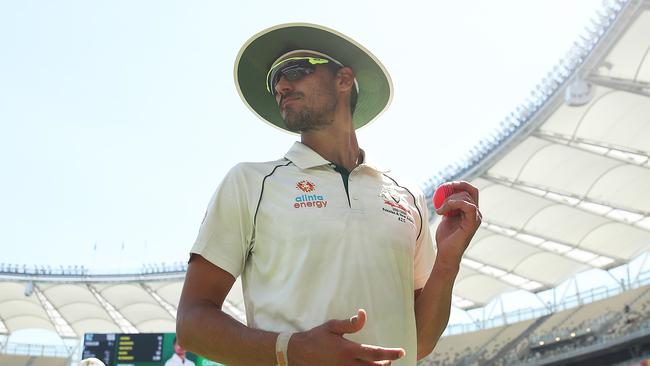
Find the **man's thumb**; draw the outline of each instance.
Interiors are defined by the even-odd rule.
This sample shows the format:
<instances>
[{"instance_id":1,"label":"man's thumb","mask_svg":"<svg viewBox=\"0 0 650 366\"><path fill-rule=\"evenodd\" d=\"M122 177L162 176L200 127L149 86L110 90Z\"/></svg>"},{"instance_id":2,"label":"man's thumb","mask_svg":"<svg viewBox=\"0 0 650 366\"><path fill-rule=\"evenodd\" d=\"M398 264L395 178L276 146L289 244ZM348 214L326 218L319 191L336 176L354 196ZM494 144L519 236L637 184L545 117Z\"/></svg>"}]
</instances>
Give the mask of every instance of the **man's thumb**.
<instances>
[{"instance_id":1,"label":"man's thumb","mask_svg":"<svg viewBox=\"0 0 650 366\"><path fill-rule=\"evenodd\" d=\"M359 309L357 315L345 320L333 320L329 322L329 331L339 335L357 332L362 329L365 324L366 318L366 313L364 309Z\"/></svg>"}]
</instances>

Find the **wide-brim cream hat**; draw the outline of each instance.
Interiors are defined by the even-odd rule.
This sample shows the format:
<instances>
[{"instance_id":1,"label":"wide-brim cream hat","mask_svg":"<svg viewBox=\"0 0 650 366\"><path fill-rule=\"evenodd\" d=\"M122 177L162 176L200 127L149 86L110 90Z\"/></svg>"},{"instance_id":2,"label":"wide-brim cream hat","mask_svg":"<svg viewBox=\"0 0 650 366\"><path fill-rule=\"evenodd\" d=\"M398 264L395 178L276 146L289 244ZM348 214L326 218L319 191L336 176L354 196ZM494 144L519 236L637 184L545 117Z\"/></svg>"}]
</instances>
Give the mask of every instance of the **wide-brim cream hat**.
<instances>
[{"instance_id":1,"label":"wide-brim cream hat","mask_svg":"<svg viewBox=\"0 0 650 366\"><path fill-rule=\"evenodd\" d=\"M386 69L375 56L361 45L350 38L336 31L319 25L304 23L290 23L276 26L263 30L252 37L243 45L236 58L234 72L235 84L244 103L258 116L264 121L283 130L288 131L285 122L281 116L274 96L267 90L266 77L273 63L282 55L295 50L311 50L328 56L353 70L358 88L358 97L353 117L353 122L355 129L365 126L381 114L389 106L393 93L392 81Z\"/></svg>"}]
</instances>

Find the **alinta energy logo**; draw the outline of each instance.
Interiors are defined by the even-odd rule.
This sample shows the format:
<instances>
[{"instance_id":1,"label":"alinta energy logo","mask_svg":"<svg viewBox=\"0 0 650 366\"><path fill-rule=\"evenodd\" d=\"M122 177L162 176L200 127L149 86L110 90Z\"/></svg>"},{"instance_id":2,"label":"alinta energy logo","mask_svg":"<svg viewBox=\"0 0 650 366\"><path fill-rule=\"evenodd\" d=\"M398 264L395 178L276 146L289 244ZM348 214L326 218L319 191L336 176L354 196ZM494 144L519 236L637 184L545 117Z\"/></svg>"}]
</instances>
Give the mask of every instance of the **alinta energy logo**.
<instances>
[{"instance_id":1,"label":"alinta energy logo","mask_svg":"<svg viewBox=\"0 0 650 366\"><path fill-rule=\"evenodd\" d=\"M295 209L302 208L325 208L328 203L325 196L315 193L317 186L313 182L309 180L301 180L297 182L296 187L299 191L306 193L314 193L312 194L302 194L295 197L293 205Z\"/></svg>"}]
</instances>

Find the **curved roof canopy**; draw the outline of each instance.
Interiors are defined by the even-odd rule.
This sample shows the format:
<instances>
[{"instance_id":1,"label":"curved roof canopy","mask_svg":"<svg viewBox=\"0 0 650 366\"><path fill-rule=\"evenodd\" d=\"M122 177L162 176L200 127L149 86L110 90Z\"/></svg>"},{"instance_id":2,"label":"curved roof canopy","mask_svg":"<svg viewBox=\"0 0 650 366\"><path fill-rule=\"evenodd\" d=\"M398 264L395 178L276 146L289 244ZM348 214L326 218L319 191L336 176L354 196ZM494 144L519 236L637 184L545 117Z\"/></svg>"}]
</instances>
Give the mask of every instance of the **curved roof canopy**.
<instances>
[{"instance_id":1,"label":"curved roof canopy","mask_svg":"<svg viewBox=\"0 0 650 366\"><path fill-rule=\"evenodd\" d=\"M484 222L466 252L454 291L454 305L461 308L471 308L483 305L502 293L520 289L536 292L556 286L578 272L592 268L608 269L625 263L650 248L650 36L650 1L611 2L590 30L591 38L584 38L536 90L531 101L517 110L487 142L483 142L468 163L447 169L430 183L429 195L439 182L455 179L469 180L481 190L480 205ZM439 221L434 218L433 231Z\"/></svg>"},{"instance_id":2,"label":"curved roof canopy","mask_svg":"<svg viewBox=\"0 0 650 366\"><path fill-rule=\"evenodd\" d=\"M48 330L58 333L62 338L79 338L85 333L109 333L174 332L176 313L185 275L185 269L179 271L147 274L104 276L91 276L75 274L59 274L55 275L41 274L5 273L0 275L0 333L12 333L20 329L36 328ZM241 284L237 279L222 309L241 322L245 322Z\"/></svg>"}]
</instances>

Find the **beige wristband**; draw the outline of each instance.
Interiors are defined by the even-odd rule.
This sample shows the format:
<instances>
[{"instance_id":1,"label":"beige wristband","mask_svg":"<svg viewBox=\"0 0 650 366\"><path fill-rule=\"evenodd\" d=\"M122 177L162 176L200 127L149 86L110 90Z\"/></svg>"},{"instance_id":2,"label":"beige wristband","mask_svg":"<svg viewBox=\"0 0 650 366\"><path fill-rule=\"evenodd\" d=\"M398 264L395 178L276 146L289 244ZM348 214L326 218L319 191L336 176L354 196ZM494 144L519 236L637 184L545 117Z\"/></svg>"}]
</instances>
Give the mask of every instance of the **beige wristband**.
<instances>
[{"instance_id":1,"label":"beige wristband","mask_svg":"<svg viewBox=\"0 0 650 366\"><path fill-rule=\"evenodd\" d=\"M288 366L288 358L287 354L288 344L291 337L294 334L289 332L284 332L279 334L276 340L276 358L278 366Z\"/></svg>"}]
</instances>

